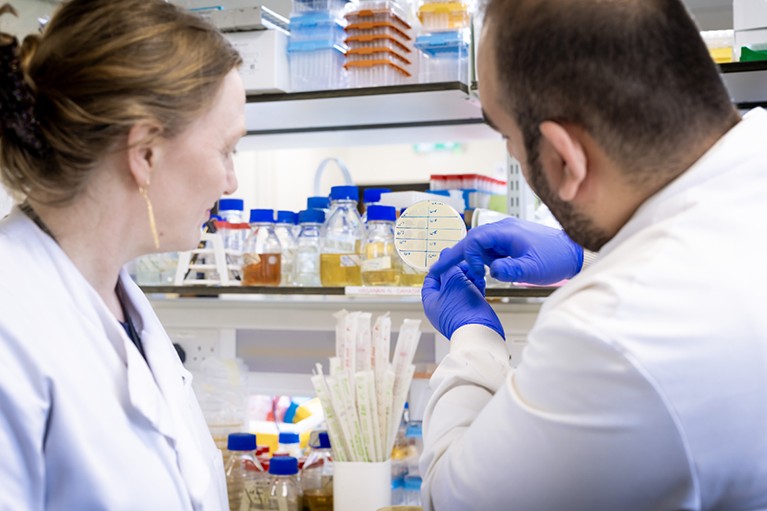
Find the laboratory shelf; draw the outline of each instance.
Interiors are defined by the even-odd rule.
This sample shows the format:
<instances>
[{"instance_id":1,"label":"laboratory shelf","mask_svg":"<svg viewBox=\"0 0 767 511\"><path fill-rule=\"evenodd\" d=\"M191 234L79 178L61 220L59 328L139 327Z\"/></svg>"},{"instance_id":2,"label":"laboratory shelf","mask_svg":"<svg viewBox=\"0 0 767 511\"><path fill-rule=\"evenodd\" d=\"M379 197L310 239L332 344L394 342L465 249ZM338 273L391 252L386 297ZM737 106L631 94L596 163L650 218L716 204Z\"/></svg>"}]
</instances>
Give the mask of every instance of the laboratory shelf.
<instances>
[{"instance_id":1,"label":"laboratory shelf","mask_svg":"<svg viewBox=\"0 0 767 511\"><path fill-rule=\"evenodd\" d=\"M191 286L140 286L145 294L151 295L166 294L182 297L217 297L227 295L296 296L364 298L375 299L397 299L420 298L420 288L373 287L369 288L359 287L271 287L249 286ZM487 288L486 295L490 299L501 298L523 299L532 298L544 298L550 295L557 287L515 286L504 288Z\"/></svg>"},{"instance_id":2,"label":"laboratory shelf","mask_svg":"<svg viewBox=\"0 0 767 511\"><path fill-rule=\"evenodd\" d=\"M767 106L767 61L759 62L741 62L720 64L721 75L733 102L739 109L746 110L759 106L763 107Z\"/></svg>"},{"instance_id":3,"label":"laboratory shelf","mask_svg":"<svg viewBox=\"0 0 767 511\"><path fill-rule=\"evenodd\" d=\"M246 112L247 135L239 147L244 150L272 149L289 147L340 146L424 142L436 140L476 139L501 138L484 121L481 106L473 88L461 82L432 83L277 94L251 95L247 97Z\"/></svg>"}]
</instances>

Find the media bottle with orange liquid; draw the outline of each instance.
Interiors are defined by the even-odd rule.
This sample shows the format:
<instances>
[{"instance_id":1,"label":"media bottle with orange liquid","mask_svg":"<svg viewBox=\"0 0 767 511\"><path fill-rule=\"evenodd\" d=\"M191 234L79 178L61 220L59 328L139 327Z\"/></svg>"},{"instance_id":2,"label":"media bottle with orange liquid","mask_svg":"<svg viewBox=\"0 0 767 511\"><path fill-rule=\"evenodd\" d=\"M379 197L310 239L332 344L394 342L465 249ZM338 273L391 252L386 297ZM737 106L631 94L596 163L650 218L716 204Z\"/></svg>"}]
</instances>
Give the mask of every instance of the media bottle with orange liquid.
<instances>
[{"instance_id":1,"label":"media bottle with orange liquid","mask_svg":"<svg viewBox=\"0 0 767 511\"><path fill-rule=\"evenodd\" d=\"M281 281L281 248L280 243L274 231L274 211L270 209L252 209L250 215L251 233L247 239L243 253L242 285L249 286L279 286Z\"/></svg>"}]
</instances>

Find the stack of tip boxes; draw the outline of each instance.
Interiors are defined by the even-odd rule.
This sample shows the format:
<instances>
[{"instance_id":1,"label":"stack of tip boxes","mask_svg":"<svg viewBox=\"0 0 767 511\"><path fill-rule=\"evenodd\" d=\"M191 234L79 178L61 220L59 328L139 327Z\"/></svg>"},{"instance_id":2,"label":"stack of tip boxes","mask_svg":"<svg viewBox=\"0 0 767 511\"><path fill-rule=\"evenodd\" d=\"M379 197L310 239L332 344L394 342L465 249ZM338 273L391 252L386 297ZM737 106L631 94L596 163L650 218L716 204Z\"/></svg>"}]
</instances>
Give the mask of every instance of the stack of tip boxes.
<instances>
[{"instance_id":1,"label":"stack of tip boxes","mask_svg":"<svg viewBox=\"0 0 767 511\"><path fill-rule=\"evenodd\" d=\"M290 19L290 34L288 46L288 58L290 67L291 85L291 92L340 89L348 87L344 63L347 48L344 43L344 33L345 21L342 14L347 0L294 0L292 13Z\"/></svg>"},{"instance_id":2,"label":"stack of tip boxes","mask_svg":"<svg viewBox=\"0 0 767 511\"><path fill-rule=\"evenodd\" d=\"M417 16L422 26L422 34L417 37L414 45L419 51L419 82L425 83L458 81L468 83L469 79L469 44L471 16L468 4L461 1L424 0L418 9Z\"/></svg>"},{"instance_id":3,"label":"stack of tip boxes","mask_svg":"<svg viewBox=\"0 0 767 511\"><path fill-rule=\"evenodd\" d=\"M370 87L406 84L413 81L414 67L412 30L407 13L398 3L392 0L363 0L352 9L348 9L344 16L347 22L345 43L348 47L345 66L348 72L351 87Z\"/></svg>"}]
</instances>

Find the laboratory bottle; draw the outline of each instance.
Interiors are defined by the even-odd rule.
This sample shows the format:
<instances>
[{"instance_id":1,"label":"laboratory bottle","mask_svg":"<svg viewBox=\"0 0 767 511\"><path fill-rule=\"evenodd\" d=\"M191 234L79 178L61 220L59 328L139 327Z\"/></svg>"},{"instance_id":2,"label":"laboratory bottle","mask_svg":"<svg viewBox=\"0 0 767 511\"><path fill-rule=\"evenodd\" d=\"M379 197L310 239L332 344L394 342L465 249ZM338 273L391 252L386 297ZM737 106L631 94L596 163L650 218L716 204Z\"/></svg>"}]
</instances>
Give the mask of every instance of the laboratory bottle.
<instances>
[{"instance_id":1,"label":"laboratory bottle","mask_svg":"<svg viewBox=\"0 0 767 511\"><path fill-rule=\"evenodd\" d=\"M330 201L329 197L320 196L307 197L307 210L316 209L322 210L327 216L330 206Z\"/></svg>"},{"instance_id":2,"label":"laboratory bottle","mask_svg":"<svg viewBox=\"0 0 767 511\"><path fill-rule=\"evenodd\" d=\"M298 286L316 287L321 286L319 270L320 266L321 230L325 217L323 210L312 209L299 212L299 223L300 229L297 241L296 255L294 265L293 285Z\"/></svg>"},{"instance_id":3,"label":"laboratory bottle","mask_svg":"<svg viewBox=\"0 0 767 511\"><path fill-rule=\"evenodd\" d=\"M318 434L316 444L310 445L311 450L303 466L300 479L303 492L303 503L304 511L333 511L333 461L330 441L327 431L322 431Z\"/></svg>"},{"instance_id":4,"label":"laboratory bottle","mask_svg":"<svg viewBox=\"0 0 767 511\"><path fill-rule=\"evenodd\" d=\"M302 490L298 478L298 462L296 458L289 456L276 456L271 459L269 471L270 477L269 503L268 510L273 511L302 511Z\"/></svg>"},{"instance_id":5,"label":"laboratory bottle","mask_svg":"<svg viewBox=\"0 0 767 511\"><path fill-rule=\"evenodd\" d=\"M296 214L291 211L279 210L277 214L275 229L275 233L280 243L281 249L281 280L280 284L283 286L291 286L294 272L295 255L297 246L297 242L296 237L293 231L296 221Z\"/></svg>"},{"instance_id":6,"label":"laboratory bottle","mask_svg":"<svg viewBox=\"0 0 767 511\"><path fill-rule=\"evenodd\" d=\"M249 286L279 286L281 279L281 248L280 243L274 231L274 212L270 209L253 209L250 213L250 220L251 230L244 249L243 258L242 284Z\"/></svg>"},{"instance_id":7,"label":"laboratory bottle","mask_svg":"<svg viewBox=\"0 0 767 511\"><path fill-rule=\"evenodd\" d=\"M247 232L234 225L238 226L246 222L244 215L244 203L243 199L223 198L218 201L218 216L222 221L217 223L218 231L221 235L225 251L230 251L240 257L247 237Z\"/></svg>"},{"instance_id":8,"label":"laboratory bottle","mask_svg":"<svg viewBox=\"0 0 767 511\"><path fill-rule=\"evenodd\" d=\"M227 448L230 453L226 464L225 471L230 511L246 510L251 511L259 511L265 509L268 499L268 477L255 455L256 445L256 435L248 433L233 433L228 436L228 443Z\"/></svg>"},{"instance_id":9,"label":"laboratory bottle","mask_svg":"<svg viewBox=\"0 0 767 511\"><path fill-rule=\"evenodd\" d=\"M381 195L384 193L390 193L392 189L386 188L373 187L375 188L366 188L363 192L363 208L362 219L363 223L367 224L367 208L372 205L379 205L380 203Z\"/></svg>"},{"instance_id":10,"label":"laboratory bottle","mask_svg":"<svg viewBox=\"0 0 767 511\"><path fill-rule=\"evenodd\" d=\"M376 205L371 205L368 210L368 221L362 255L361 272L363 285L376 286L394 286L399 284L401 272L401 263L395 248L394 235L394 223L396 219L396 209L390 206Z\"/></svg>"},{"instance_id":11,"label":"laboratory bottle","mask_svg":"<svg viewBox=\"0 0 767 511\"><path fill-rule=\"evenodd\" d=\"M320 274L322 286L361 286L360 261L359 253L363 237L363 225L357 209L358 189L354 186L338 186L331 188L331 209L321 232L323 238L320 260Z\"/></svg>"},{"instance_id":12,"label":"laboratory bottle","mask_svg":"<svg viewBox=\"0 0 767 511\"><path fill-rule=\"evenodd\" d=\"M304 456L303 451L300 446L300 438L298 433L290 432L280 432L278 438L278 447L275 452L275 456L290 456L294 457L298 460L302 460Z\"/></svg>"}]
</instances>

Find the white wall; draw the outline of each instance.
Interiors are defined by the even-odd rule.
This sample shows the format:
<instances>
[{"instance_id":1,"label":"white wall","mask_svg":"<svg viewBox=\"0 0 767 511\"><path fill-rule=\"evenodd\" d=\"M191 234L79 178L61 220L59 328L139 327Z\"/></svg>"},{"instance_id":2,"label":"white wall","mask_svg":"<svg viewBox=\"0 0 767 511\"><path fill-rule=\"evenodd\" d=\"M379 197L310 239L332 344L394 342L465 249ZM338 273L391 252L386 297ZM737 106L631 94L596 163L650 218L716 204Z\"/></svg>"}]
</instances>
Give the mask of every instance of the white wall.
<instances>
[{"instance_id":1,"label":"white wall","mask_svg":"<svg viewBox=\"0 0 767 511\"><path fill-rule=\"evenodd\" d=\"M32 33L37 33L39 28L38 18L43 17L50 16L56 7L53 2L45 2L37 0L7 0L15 8L19 15L18 17L8 14L3 15L0 19L0 31L14 35L20 40L26 35ZM6 0L1 0L4 4Z\"/></svg>"},{"instance_id":2,"label":"white wall","mask_svg":"<svg viewBox=\"0 0 767 511\"><path fill-rule=\"evenodd\" d=\"M505 147L501 140L473 141L462 144L460 152L438 152L416 153L412 145L391 145L262 151L242 151L237 153L235 163L240 189L233 195L245 199L247 208L267 208L296 210L305 209L305 198L313 194L314 171L323 159L334 156L345 162L356 185L408 183L427 183L431 174L448 173L477 173L505 179ZM340 173L332 164L324 171L320 194L327 195L331 186L344 183Z\"/></svg>"}]
</instances>

